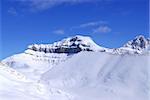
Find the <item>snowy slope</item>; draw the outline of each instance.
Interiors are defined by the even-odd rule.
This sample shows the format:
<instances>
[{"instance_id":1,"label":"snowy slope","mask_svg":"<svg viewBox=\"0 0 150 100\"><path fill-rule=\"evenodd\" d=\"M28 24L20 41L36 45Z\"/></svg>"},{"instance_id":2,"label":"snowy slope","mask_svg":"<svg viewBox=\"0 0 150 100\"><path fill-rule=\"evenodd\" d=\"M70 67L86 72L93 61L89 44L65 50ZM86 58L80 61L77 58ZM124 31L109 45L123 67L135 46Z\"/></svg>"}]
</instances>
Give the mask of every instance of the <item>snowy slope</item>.
<instances>
[{"instance_id":1,"label":"snowy slope","mask_svg":"<svg viewBox=\"0 0 150 100\"><path fill-rule=\"evenodd\" d=\"M0 63L0 100L59 100L57 99L61 98L61 100L69 100L73 97L67 93L64 92L59 89L53 88L48 88L41 83L40 82L36 82L32 80L26 79L24 75L9 67L4 64Z\"/></svg>"},{"instance_id":2,"label":"snowy slope","mask_svg":"<svg viewBox=\"0 0 150 100\"><path fill-rule=\"evenodd\" d=\"M64 90L74 94L76 96L76 100L148 100L149 93L150 89L149 84L150 83L149 78L150 71L149 69L150 65L149 60L150 62L150 55L114 55L105 53L85 52L81 52L76 55L67 61L53 68L47 72L43 75L42 80L50 87L60 88Z\"/></svg>"},{"instance_id":3,"label":"snowy slope","mask_svg":"<svg viewBox=\"0 0 150 100\"><path fill-rule=\"evenodd\" d=\"M4 63L10 66L18 71L19 71L25 74L28 78L35 79L39 79L40 75L50 69L55 65L56 65L61 62L65 61L68 57L66 54L55 54L51 53L47 54L40 52L36 52L35 54L23 53L14 55L14 56L9 57L4 60L3 59L3 63Z\"/></svg>"},{"instance_id":4,"label":"snowy slope","mask_svg":"<svg viewBox=\"0 0 150 100\"><path fill-rule=\"evenodd\" d=\"M40 99L38 92L41 92L37 90L39 89L33 88L35 87L30 84L34 84L33 83L26 79L24 75L5 65L1 63L0 64L0 99L3 100L24 100L28 99L33 100L42 100L42 98Z\"/></svg>"}]
</instances>

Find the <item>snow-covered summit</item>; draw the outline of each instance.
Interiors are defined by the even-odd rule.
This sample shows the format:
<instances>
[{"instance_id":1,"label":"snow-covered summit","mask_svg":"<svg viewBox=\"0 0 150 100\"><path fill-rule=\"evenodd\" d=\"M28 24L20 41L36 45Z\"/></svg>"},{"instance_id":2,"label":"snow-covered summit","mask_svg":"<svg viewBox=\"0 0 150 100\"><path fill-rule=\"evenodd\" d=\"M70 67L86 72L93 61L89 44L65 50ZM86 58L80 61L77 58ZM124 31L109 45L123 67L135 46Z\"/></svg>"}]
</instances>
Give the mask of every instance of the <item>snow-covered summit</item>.
<instances>
[{"instance_id":1,"label":"snow-covered summit","mask_svg":"<svg viewBox=\"0 0 150 100\"><path fill-rule=\"evenodd\" d=\"M117 49L112 50L115 51L112 53L116 52L114 53L123 54L127 53L130 54L142 54L146 52L149 52L150 48L149 50L150 44L150 39L148 38L146 38L142 35L138 35L140 36L136 36L133 40L128 41L126 44L121 47Z\"/></svg>"},{"instance_id":2,"label":"snow-covered summit","mask_svg":"<svg viewBox=\"0 0 150 100\"><path fill-rule=\"evenodd\" d=\"M136 38L132 40L127 42L124 46L125 47L133 49L140 50L147 49L150 44L150 40L148 37L147 40L144 36L140 35L136 37L134 37Z\"/></svg>"},{"instance_id":3,"label":"snow-covered summit","mask_svg":"<svg viewBox=\"0 0 150 100\"><path fill-rule=\"evenodd\" d=\"M56 42L55 42L52 44L36 44L30 45L28 46L28 50L36 51L40 52L51 53L77 53L81 51L103 51L106 49L102 47L101 47L94 42L90 37L77 35L72 37L71 37L63 39L63 40Z\"/></svg>"}]
</instances>

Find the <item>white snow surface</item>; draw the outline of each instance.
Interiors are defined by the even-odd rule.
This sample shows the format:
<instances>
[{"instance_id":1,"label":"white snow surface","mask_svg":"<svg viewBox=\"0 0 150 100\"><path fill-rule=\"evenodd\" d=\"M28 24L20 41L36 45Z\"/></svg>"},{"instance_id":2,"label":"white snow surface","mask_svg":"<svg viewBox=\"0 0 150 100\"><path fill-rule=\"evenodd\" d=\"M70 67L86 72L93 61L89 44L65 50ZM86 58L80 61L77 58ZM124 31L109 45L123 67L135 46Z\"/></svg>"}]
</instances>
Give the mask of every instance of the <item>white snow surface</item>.
<instances>
[{"instance_id":1,"label":"white snow surface","mask_svg":"<svg viewBox=\"0 0 150 100\"><path fill-rule=\"evenodd\" d=\"M150 56L146 54L144 55L116 55L105 53L85 52L81 52L76 55L67 61L62 63L59 65L53 68L44 74L43 73L42 79L49 87L53 87L62 89L69 92L76 96L75 100L149 100L149 95L150 89L149 82L150 65L149 60L150 62Z\"/></svg>"},{"instance_id":2,"label":"white snow surface","mask_svg":"<svg viewBox=\"0 0 150 100\"><path fill-rule=\"evenodd\" d=\"M9 67L4 64L0 63L0 100L59 100L60 97L61 99L62 100L69 100L73 97L67 93L60 90L61 89L52 88L48 88L39 81L37 82L32 80L26 79L24 75Z\"/></svg>"},{"instance_id":3,"label":"white snow surface","mask_svg":"<svg viewBox=\"0 0 150 100\"><path fill-rule=\"evenodd\" d=\"M39 44L30 45L27 50L23 53L14 55L3 60L0 64L0 100L48 100L149 100L150 94L150 46L150 39L146 39L142 36L139 36L132 40L122 47L115 49L110 49L99 46L94 42L91 38L77 35L73 37L67 38L52 44ZM79 47L83 50L77 53L56 53L54 50L58 48L75 48ZM62 51L65 49L59 49ZM93 51L87 51L91 49Z\"/></svg>"},{"instance_id":4,"label":"white snow surface","mask_svg":"<svg viewBox=\"0 0 150 100\"><path fill-rule=\"evenodd\" d=\"M26 75L28 78L38 80L40 78L41 74L42 74L50 69L54 66L60 63L60 62L64 62L66 60L70 57L72 56L69 56L68 58L67 54L46 53L40 52L35 52L31 50L27 50L29 51L25 51L25 53L17 54L13 56L9 57L8 58L3 60L2 62L10 66L18 71L19 71Z\"/></svg>"}]
</instances>

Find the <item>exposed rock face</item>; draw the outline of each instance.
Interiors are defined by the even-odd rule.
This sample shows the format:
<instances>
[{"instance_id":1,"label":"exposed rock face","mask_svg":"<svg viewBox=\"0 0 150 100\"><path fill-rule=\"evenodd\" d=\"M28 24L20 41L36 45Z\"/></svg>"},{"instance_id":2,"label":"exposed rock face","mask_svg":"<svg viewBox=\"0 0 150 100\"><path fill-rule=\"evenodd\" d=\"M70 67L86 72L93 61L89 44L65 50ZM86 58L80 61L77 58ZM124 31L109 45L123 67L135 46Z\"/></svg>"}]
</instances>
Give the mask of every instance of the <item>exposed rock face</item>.
<instances>
[{"instance_id":1,"label":"exposed rock face","mask_svg":"<svg viewBox=\"0 0 150 100\"><path fill-rule=\"evenodd\" d=\"M31 45L27 48L34 51L36 51L48 53L77 53L81 51L92 51L103 50L103 51L106 49L99 46L89 37L79 36L78 35L76 36L64 39L60 41L56 42L52 44L42 44L36 45L38 44Z\"/></svg>"},{"instance_id":2,"label":"exposed rock face","mask_svg":"<svg viewBox=\"0 0 150 100\"><path fill-rule=\"evenodd\" d=\"M126 47L139 50L146 49L150 44L150 40L148 37L147 40L144 36L140 35L141 36L138 36L134 39L128 42L126 42L128 43L123 46Z\"/></svg>"}]
</instances>

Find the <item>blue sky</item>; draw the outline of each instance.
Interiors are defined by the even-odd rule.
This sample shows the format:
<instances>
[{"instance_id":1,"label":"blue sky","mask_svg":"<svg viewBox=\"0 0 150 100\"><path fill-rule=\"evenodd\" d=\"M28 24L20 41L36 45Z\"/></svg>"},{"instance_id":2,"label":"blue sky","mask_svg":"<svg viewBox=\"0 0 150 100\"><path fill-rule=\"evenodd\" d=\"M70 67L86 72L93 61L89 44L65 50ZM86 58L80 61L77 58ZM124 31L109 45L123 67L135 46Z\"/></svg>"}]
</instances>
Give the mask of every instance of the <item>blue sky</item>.
<instances>
[{"instance_id":1,"label":"blue sky","mask_svg":"<svg viewBox=\"0 0 150 100\"><path fill-rule=\"evenodd\" d=\"M73 36L77 34L83 35L87 35L93 38L96 43L102 46L112 48L120 47L129 40L133 39L137 35L141 34L148 37L149 29L149 8L149 4L148 0L1 0L1 34L1 55L0 59L13 55L13 54L22 52L26 49L29 44L38 43L52 43L59 40L63 39L64 37Z\"/></svg>"}]
</instances>

